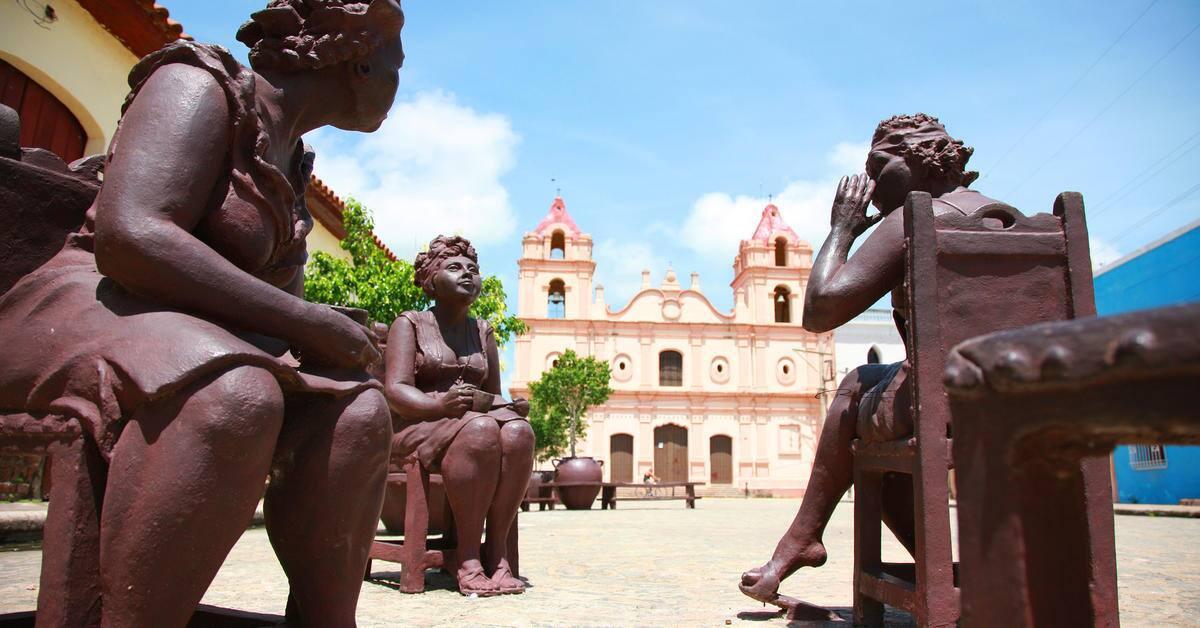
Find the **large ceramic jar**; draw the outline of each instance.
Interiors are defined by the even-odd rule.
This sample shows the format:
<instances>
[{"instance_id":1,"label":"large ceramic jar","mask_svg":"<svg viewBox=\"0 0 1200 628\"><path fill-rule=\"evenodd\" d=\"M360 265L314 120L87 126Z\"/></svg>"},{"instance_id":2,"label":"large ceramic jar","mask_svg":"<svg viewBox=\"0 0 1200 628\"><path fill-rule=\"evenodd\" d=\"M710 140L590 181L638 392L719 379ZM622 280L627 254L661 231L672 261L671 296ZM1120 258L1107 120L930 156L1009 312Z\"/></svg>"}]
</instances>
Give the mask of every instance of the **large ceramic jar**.
<instances>
[{"instance_id":1,"label":"large ceramic jar","mask_svg":"<svg viewBox=\"0 0 1200 628\"><path fill-rule=\"evenodd\" d=\"M602 477L602 462L590 457L568 457L555 462L555 484L581 484L574 486L560 486L556 487L560 500L567 509L578 510L591 508L601 489Z\"/></svg>"}]
</instances>

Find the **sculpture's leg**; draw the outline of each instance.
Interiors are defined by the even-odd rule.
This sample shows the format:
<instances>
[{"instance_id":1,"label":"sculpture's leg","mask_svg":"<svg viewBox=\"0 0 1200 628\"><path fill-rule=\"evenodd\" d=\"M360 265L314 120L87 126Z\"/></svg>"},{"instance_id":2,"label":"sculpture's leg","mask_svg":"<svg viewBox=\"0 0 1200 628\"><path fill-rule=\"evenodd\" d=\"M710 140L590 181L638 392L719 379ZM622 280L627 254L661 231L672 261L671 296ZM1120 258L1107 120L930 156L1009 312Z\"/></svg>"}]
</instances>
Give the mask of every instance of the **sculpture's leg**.
<instances>
[{"instance_id":1,"label":"sculpture's leg","mask_svg":"<svg viewBox=\"0 0 1200 628\"><path fill-rule=\"evenodd\" d=\"M516 518L518 508L527 489L533 465L534 434L528 422L520 420L506 422L500 429L501 460L498 486L486 519L487 554L483 560L488 573L494 572L506 558L509 531ZM510 576L498 582L502 589L523 589L523 583Z\"/></svg>"},{"instance_id":2,"label":"sculpture's leg","mask_svg":"<svg viewBox=\"0 0 1200 628\"><path fill-rule=\"evenodd\" d=\"M500 429L495 420L486 416L473 419L460 430L442 458L442 475L447 497L451 506L458 536L457 566L447 565L447 570L456 569L461 592L485 595L498 593L498 589L484 574L480 553L480 544L485 515L495 496L500 470L501 453L499 445Z\"/></svg>"},{"instance_id":3,"label":"sculpture's leg","mask_svg":"<svg viewBox=\"0 0 1200 628\"><path fill-rule=\"evenodd\" d=\"M289 620L305 626L354 626L355 610L370 549L382 506L391 436L390 416L383 395L375 390L366 390L355 396L336 398L326 395L292 395L287 398L287 417L280 439L265 504L266 525L270 540L290 582Z\"/></svg>"},{"instance_id":4,"label":"sculpture's leg","mask_svg":"<svg viewBox=\"0 0 1200 628\"><path fill-rule=\"evenodd\" d=\"M200 380L167 399L142 409L125 427L112 456L101 519L101 574L104 626L185 626L232 546L250 522L263 487L283 417L283 397L276 379L268 372L252 367L240 367Z\"/></svg>"},{"instance_id":5,"label":"sculpture's leg","mask_svg":"<svg viewBox=\"0 0 1200 628\"><path fill-rule=\"evenodd\" d=\"M776 595L780 582L801 567L823 565L826 559L826 552L822 542L824 530L838 502L853 483L853 457L849 446L855 437L859 400L863 393L878 382L885 369L872 365L857 368L846 376L839 386L837 395L829 407L819 441L809 482L799 510L790 527L780 540L770 561L764 565L742 574L741 588L745 594L762 601L769 601Z\"/></svg>"}]
</instances>

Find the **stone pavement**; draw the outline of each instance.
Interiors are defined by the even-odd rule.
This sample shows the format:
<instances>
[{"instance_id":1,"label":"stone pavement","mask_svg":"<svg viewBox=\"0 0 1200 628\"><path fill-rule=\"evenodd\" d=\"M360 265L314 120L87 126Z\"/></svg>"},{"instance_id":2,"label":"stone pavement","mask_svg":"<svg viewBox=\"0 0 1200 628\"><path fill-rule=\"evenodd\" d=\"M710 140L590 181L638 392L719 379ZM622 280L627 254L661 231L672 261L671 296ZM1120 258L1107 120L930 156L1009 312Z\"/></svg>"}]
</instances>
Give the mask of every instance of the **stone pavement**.
<instances>
[{"instance_id":1,"label":"stone pavement","mask_svg":"<svg viewBox=\"0 0 1200 628\"><path fill-rule=\"evenodd\" d=\"M539 511L521 514L522 570L532 585L525 595L482 599L465 599L453 590L450 577L430 574L431 591L420 595L405 595L388 586L387 580L364 584L358 612L359 626L446 626L462 624L536 626L724 625L783 626L787 623L739 593L736 584L740 571L765 561L799 505L796 499L704 499L691 511L678 502L623 504L617 511ZM1200 519L1118 516L1116 525L1122 622L1126 626L1194 625L1200 610ZM207 604L282 615L287 592L286 582L261 527L248 531L234 549L205 598ZM831 559L824 568L802 571L784 584L783 591L811 602L849 610L852 551L852 504L840 505L825 536ZM0 613L28 610L35 607L40 551L0 551ZM904 551L893 542L885 550L885 559L901 559ZM375 576L394 576L394 566L376 562ZM890 617L905 625L902 613Z\"/></svg>"}]
</instances>

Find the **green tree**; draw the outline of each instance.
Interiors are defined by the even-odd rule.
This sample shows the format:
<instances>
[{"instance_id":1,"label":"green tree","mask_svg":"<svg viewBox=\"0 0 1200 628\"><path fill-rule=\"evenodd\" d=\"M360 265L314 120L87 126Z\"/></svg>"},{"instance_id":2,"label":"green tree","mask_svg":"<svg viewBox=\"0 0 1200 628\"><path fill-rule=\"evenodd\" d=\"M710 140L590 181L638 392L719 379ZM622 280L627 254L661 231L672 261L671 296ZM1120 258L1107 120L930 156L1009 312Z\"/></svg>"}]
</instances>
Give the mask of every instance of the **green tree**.
<instances>
[{"instance_id":1,"label":"green tree","mask_svg":"<svg viewBox=\"0 0 1200 628\"><path fill-rule=\"evenodd\" d=\"M575 447L577 439L586 436L586 426L581 420L589 408L604 403L613 392L609 385L611 374L609 365L590 356L580 356L572 350L568 350L557 359L554 367L544 372L539 380L531 383L531 403L530 422L537 437L537 458L543 460L561 455L565 446L569 446L570 456L575 457Z\"/></svg>"},{"instance_id":2,"label":"green tree","mask_svg":"<svg viewBox=\"0 0 1200 628\"><path fill-rule=\"evenodd\" d=\"M422 289L413 283L414 269L411 262L404 260L391 260L376 244L373 233L374 223L369 210L353 198L348 198L343 216L346 235L340 246L350 254L351 260L340 259L319 251L314 253L305 274L305 298L313 302L366 309L374 320L390 324L403 311L427 309L432 303ZM506 296L501 280L493 275L483 278L481 294L470 310L471 316L489 321L494 330L497 341L502 346L514 336L525 332L527 326L519 319L507 314Z\"/></svg>"}]
</instances>

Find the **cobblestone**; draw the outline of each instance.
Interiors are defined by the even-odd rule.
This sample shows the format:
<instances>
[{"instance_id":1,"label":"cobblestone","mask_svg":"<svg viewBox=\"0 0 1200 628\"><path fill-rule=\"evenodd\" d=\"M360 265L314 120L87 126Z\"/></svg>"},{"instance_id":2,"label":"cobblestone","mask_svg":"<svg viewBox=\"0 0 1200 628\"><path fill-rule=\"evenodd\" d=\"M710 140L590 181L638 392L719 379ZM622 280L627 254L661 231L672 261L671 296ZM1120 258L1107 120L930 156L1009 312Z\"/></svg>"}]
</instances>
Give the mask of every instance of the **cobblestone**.
<instances>
[{"instance_id":1,"label":"cobblestone","mask_svg":"<svg viewBox=\"0 0 1200 628\"><path fill-rule=\"evenodd\" d=\"M549 626L722 625L785 626L785 621L739 593L736 585L740 571L765 561L799 505L796 499L704 499L695 510L684 509L681 502L622 504L618 511L550 511L521 514L522 570L532 585L525 595L482 599L465 599L452 589L452 578L430 574L430 590L421 595L405 595L388 586L387 576L395 577L395 565L375 562L375 575L386 579L364 584L358 615L360 627L414 625ZM1122 624L1128 626L1193 625L1200 612L1200 519L1118 516L1116 525ZM237 544L204 599L207 604L282 615L288 586L261 527L248 531ZM811 602L841 608L848 617L852 555L852 504L840 505L826 533L830 562L820 569L801 571L784 584L783 591ZM40 550L0 551L0 613L31 610L36 602ZM885 559L902 559L904 551L892 541L885 549ZM903 613L888 616L904 626Z\"/></svg>"}]
</instances>

